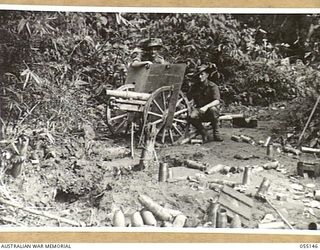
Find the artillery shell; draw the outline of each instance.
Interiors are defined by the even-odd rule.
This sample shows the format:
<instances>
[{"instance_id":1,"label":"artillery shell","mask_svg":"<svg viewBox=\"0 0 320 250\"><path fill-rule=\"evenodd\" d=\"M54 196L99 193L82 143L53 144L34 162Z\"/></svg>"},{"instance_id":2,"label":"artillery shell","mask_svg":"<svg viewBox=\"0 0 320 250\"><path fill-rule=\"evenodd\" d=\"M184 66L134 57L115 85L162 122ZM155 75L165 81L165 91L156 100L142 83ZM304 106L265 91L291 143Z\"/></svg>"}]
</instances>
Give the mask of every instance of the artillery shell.
<instances>
[{"instance_id":1,"label":"artillery shell","mask_svg":"<svg viewBox=\"0 0 320 250\"><path fill-rule=\"evenodd\" d=\"M218 191L222 189L223 187L223 185L215 183L210 183L209 185L209 189L216 191Z\"/></svg>"},{"instance_id":2,"label":"artillery shell","mask_svg":"<svg viewBox=\"0 0 320 250\"><path fill-rule=\"evenodd\" d=\"M182 214L178 215L177 215L173 222L173 227L177 227L179 228L184 227L185 223L187 219L188 218L184 215Z\"/></svg>"},{"instance_id":3,"label":"artillery shell","mask_svg":"<svg viewBox=\"0 0 320 250\"><path fill-rule=\"evenodd\" d=\"M227 211L224 209L220 209L220 210L217 215L217 228L226 228L227 226Z\"/></svg>"},{"instance_id":4,"label":"artillery shell","mask_svg":"<svg viewBox=\"0 0 320 250\"><path fill-rule=\"evenodd\" d=\"M166 163L160 163L159 169L159 173L158 180L160 182L165 182L167 180L168 174L168 164Z\"/></svg>"},{"instance_id":5,"label":"artillery shell","mask_svg":"<svg viewBox=\"0 0 320 250\"><path fill-rule=\"evenodd\" d=\"M241 225L241 220L239 215L238 214L234 214L233 219L232 219L230 227L233 228L239 228L243 227Z\"/></svg>"},{"instance_id":6,"label":"artillery shell","mask_svg":"<svg viewBox=\"0 0 320 250\"><path fill-rule=\"evenodd\" d=\"M311 222L308 226L308 229L311 230L320 230L320 224L315 222Z\"/></svg>"},{"instance_id":7,"label":"artillery shell","mask_svg":"<svg viewBox=\"0 0 320 250\"><path fill-rule=\"evenodd\" d=\"M145 195L139 195L138 198L139 202L154 214L154 216L160 220L167 221L171 221L172 217L172 215L168 212L169 211L155 202L149 197Z\"/></svg>"},{"instance_id":8,"label":"artillery shell","mask_svg":"<svg viewBox=\"0 0 320 250\"><path fill-rule=\"evenodd\" d=\"M303 147L302 145L301 150L301 152L307 153L311 153L318 154L320 153L320 149L315 148Z\"/></svg>"},{"instance_id":9,"label":"artillery shell","mask_svg":"<svg viewBox=\"0 0 320 250\"><path fill-rule=\"evenodd\" d=\"M270 181L265 177L264 177L256 194L256 197L259 198L264 198L270 186Z\"/></svg>"},{"instance_id":10,"label":"artillery shell","mask_svg":"<svg viewBox=\"0 0 320 250\"><path fill-rule=\"evenodd\" d=\"M272 161L274 162L270 162L263 164L263 168L267 170L274 169L275 169L279 166L279 162L277 161Z\"/></svg>"},{"instance_id":11,"label":"artillery shell","mask_svg":"<svg viewBox=\"0 0 320 250\"><path fill-rule=\"evenodd\" d=\"M314 199L318 201L320 201L320 190L315 190L314 193Z\"/></svg>"},{"instance_id":12,"label":"artillery shell","mask_svg":"<svg viewBox=\"0 0 320 250\"><path fill-rule=\"evenodd\" d=\"M132 227L142 227L144 225L143 220L140 213L138 212L136 212L132 214L131 219L131 223Z\"/></svg>"},{"instance_id":13,"label":"artillery shell","mask_svg":"<svg viewBox=\"0 0 320 250\"><path fill-rule=\"evenodd\" d=\"M197 170L205 171L207 169L207 165L203 164L204 163L199 163L195 161L190 160L186 160L185 163L188 168L199 169Z\"/></svg>"},{"instance_id":14,"label":"artillery shell","mask_svg":"<svg viewBox=\"0 0 320 250\"><path fill-rule=\"evenodd\" d=\"M181 145L188 143L190 140L190 138L186 138L184 139L180 142L180 146Z\"/></svg>"},{"instance_id":15,"label":"artillery shell","mask_svg":"<svg viewBox=\"0 0 320 250\"><path fill-rule=\"evenodd\" d=\"M141 216L143 220L144 224L144 225L155 226L156 226L157 222L154 216L150 211L144 210L142 211L141 212Z\"/></svg>"},{"instance_id":16,"label":"artillery shell","mask_svg":"<svg viewBox=\"0 0 320 250\"><path fill-rule=\"evenodd\" d=\"M293 154L298 156L299 154L300 156L301 152L299 149L297 149L287 146L285 146L282 148L284 152L290 153L294 153Z\"/></svg>"},{"instance_id":17,"label":"artillery shell","mask_svg":"<svg viewBox=\"0 0 320 250\"><path fill-rule=\"evenodd\" d=\"M226 166L222 164L218 164L209 168L204 172L207 174L211 174L219 172Z\"/></svg>"},{"instance_id":18,"label":"artillery shell","mask_svg":"<svg viewBox=\"0 0 320 250\"><path fill-rule=\"evenodd\" d=\"M113 226L116 227L125 227L125 217L122 211L120 210L116 210L118 211L115 211L113 218Z\"/></svg>"},{"instance_id":19,"label":"artillery shell","mask_svg":"<svg viewBox=\"0 0 320 250\"><path fill-rule=\"evenodd\" d=\"M209 220L212 224L212 227L215 228L217 227L217 219L218 211L220 207L220 204L218 203L211 203L208 209L208 222Z\"/></svg>"},{"instance_id":20,"label":"artillery shell","mask_svg":"<svg viewBox=\"0 0 320 250\"><path fill-rule=\"evenodd\" d=\"M241 137L240 136L232 135L231 138L231 140L238 142L242 141L241 140Z\"/></svg>"},{"instance_id":21,"label":"artillery shell","mask_svg":"<svg viewBox=\"0 0 320 250\"><path fill-rule=\"evenodd\" d=\"M239 137L243 140L242 141L249 143L253 142L252 141L252 139L251 138L247 136L242 135Z\"/></svg>"},{"instance_id":22,"label":"artillery shell","mask_svg":"<svg viewBox=\"0 0 320 250\"><path fill-rule=\"evenodd\" d=\"M244 169L243 177L242 182L243 185L249 185L251 181L251 172L252 168L248 166L247 165Z\"/></svg>"},{"instance_id":23,"label":"artillery shell","mask_svg":"<svg viewBox=\"0 0 320 250\"><path fill-rule=\"evenodd\" d=\"M221 170L220 172L223 174L227 174L231 172L232 173L233 173L237 170L236 169L235 167L231 167L226 165Z\"/></svg>"},{"instance_id":24,"label":"artillery shell","mask_svg":"<svg viewBox=\"0 0 320 250\"><path fill-rule=\"evenodd\" d=\"M227 185L231 187L234 187L237 183L233 181L228 180L214 179L209 181L212 182L209 184L213 183L223 185Z\"/></svg>"},{"instance_id":25,"label":"artillery shell","mask_svg":"<svg viewBox=\"0 0 320 250\"><path fill-rule=\"evenodd\" d=\"M168 168L167 180L168 179L172 179L173 177L173 172L172 168Z\"/></svg>"},{"instance_id":26,"label":"artillery shell","mask_svg":"<svg viewBox=\"0 0 320 250\"><path fill-rule=\"evenodd\" d=\"M274 154L273 149L273 145L271 144L270 143L267 147L266 153L268 157L272 158Z\"/></svg>"},{"instance_id":27,"label":"artillery shell","mask_svg":"<svg viewBox=\"0 0 320 250\"><path fill-rule=\"evenodd\" d=\"M201 139L191 139L190 143L193 144L203 144L203 140Z\"/></svg>"}]
</instances>

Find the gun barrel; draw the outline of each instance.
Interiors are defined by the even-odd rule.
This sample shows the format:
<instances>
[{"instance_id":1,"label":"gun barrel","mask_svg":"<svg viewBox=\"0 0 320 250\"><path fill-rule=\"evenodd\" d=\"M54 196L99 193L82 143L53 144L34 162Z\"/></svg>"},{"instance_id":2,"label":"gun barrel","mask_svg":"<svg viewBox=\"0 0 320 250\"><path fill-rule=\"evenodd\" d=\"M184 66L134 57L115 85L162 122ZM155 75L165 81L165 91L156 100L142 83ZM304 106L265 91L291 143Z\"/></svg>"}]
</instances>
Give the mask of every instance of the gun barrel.
<instances>
[{"instance_id":1,"label":"gun barrel","mask_svg":"<svg viewBox=\"0 0 320 250\"><path fill-rule=\"evenodd\" d=\"M142 93L131 91L112 90L111 90L106 90L107 97L108 96L113 97L117 97L126 99L143 100L145 101L148 100L151 95L151 94L146 93Z\"/></svg>"}]
</instances>

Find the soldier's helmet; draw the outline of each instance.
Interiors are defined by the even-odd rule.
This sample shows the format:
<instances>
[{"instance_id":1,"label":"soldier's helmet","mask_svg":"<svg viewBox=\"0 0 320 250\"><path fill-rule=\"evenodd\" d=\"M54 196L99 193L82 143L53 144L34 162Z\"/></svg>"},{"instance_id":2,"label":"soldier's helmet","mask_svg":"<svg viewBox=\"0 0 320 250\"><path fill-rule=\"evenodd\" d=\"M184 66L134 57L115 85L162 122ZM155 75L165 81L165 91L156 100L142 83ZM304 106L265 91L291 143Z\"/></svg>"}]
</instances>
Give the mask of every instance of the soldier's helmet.
<instances>
[{"instance_id":1,"label":"soldier's helmet","mask_svg":"<svg viewBox=\"0 0 320 250\"><path fill-rule=\"evenodd\" d=\"M202 64L204 65L201 65L198 69L198 74L202 73L203 72L209 73L210 74L212 70L212 68L208 65Z\"/></svg>"},{"instance_id":2,"label":"soldier's helmet","mask_svg":"<svg viewBox=\"0 0 320 250\"><path fill-rule=\"evenodd\" d=\"M149 43L147 45L148 48L153 47L162 47L163 45L162 39L158 38L150 38Z\"/></svg>"},{"instance_id":3,"label":"soldier's helmet","mask_svg":"<svg viewBox=\"0 0 320 250\"><path fill-rule=\"evenodd\" d=\"M201 72L206 72L210 74L215 73L217 70L217 66L213 63L209 63L211 64L202 64L198 69L198 70L199 75Z\"/></svg>"},{"instance_id":4,"label":"soldier's helmet","mask_svg":"<svg viewBox=\"0 0 320 250\"><path fill-rule=\"evenodd\" d=\"M141 48L148 49L154 47L159 47L159 48L163 46L163 44L162 39L158 38L147 38L149 39L144 39L140 41L139 45Z\"/></svg>"},{"instance_id":5,"label":"soldier's helmet","mask_svg":"<svg viewBox=\"0 0 320 250\"><path fill-rule=\"evenodd\" d=\"M198 75L202 72L205 72L209 74L210 75L212 75L217 72L217 68L215 64L211 63L209 64L204 64L200 66L197 70L196 75Z\"/></svg>"}]
</instances>

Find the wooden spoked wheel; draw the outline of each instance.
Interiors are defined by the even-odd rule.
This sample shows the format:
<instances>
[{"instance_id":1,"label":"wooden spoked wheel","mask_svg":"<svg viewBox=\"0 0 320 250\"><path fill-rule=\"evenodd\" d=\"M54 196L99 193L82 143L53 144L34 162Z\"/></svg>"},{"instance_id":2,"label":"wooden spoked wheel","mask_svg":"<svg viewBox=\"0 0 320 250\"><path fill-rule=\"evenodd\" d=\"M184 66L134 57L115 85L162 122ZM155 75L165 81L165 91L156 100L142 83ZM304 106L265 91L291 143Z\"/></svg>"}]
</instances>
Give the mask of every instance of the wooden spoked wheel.
<instances>
[{"instance_id":1,"label":"wooden spoked wheel","mask_svg":"<svg viewBox=\"0 0 320 250\"><path fill-rule=\"evenodd\" d=\"M170 100L174 95L171 87L166 86L160 88L153 92L151 96L148 100L145 107L144 112L144 125L156 125L157 129L159 132L157 136L157 141L161 143L170 143L172 144L182 137L184 137L188 129L188 125L187 118L190 112L190 106L188 101L182 91L179 91L175 107L172 108L173 112L173 118L171 126L165 126L169 113Z\"/></svg>"},{"instance_id":2,"label":"wooden spoked wheel","mask_svg":"<svg viewBox=\"0 0 320 250\"><path fill-rule=\"evenodd\" d=\"M111 98L107 104L106 111L107 124L112 134L116 134L127 133L129 132L130 120L130 112L121 110L119 109L112 108L112 100ZM134 85L132 84L127 84L118 88L117 90L122 91L130 91L134 90Z\"/></svg>"}]
</instances>

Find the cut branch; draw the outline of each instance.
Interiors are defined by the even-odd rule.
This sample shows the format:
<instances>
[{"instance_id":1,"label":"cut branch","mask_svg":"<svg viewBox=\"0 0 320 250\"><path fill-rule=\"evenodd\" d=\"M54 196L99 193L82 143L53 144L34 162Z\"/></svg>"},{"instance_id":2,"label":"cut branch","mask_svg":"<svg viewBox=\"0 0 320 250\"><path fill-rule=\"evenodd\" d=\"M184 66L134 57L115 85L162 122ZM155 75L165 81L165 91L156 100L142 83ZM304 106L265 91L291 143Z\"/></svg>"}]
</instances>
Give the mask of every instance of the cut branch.
<instances>
[{"instance_id":1,"label":"cut branch","mask_svg":"<svg viewBox=\"0 0 320 250\"><path fill-rule=\"evenodd\" d=\"M33 209L25 207L22 205L15 202L9 201L3 200L5 199L0 198L0 203L14 207L30 213L37 215L42 216L62 222L73 226L80 227L85 225L85 223L83 222L79 222L64 218L54 215L48 213L43 211L40 211Z\"/></svg>"}]
</instances>

